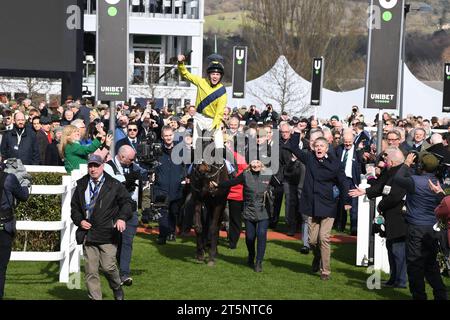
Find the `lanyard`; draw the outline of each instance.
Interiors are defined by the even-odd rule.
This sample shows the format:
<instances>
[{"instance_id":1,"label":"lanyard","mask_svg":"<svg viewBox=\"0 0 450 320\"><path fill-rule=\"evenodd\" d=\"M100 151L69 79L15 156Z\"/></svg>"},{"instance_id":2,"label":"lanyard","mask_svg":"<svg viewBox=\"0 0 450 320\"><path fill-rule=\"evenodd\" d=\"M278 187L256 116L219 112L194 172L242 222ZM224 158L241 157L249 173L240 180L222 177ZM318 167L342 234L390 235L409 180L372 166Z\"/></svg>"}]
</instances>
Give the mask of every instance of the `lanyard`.
<instances>
[{"instance_id":1,"label":"lanyard","mask_svg":"<svg viewBox=\"0 0 450 320\"><path fill-rule=\"evenodd\" d=\"M21 143L22 136L25 131L25 127L20 135L19 133L16 129L17 137L17 146L20 146L20 141Z\"/></svg>"},{"instance_id":2,"label":"lanyard","mask_svg":"<svg viewBox=\"0 0 450 320\"><path fill-rule=\"evenodd\" d=\"M95 186L93 189L92 184L93 184L90 180L89 183L90 201L86 205L87 215L87 219L89 219L93 211L99 192L100 189L103 183L104 183L105 177L103 176L101 180L96 184L94 184Z\"/></svg>"}]
</instances>

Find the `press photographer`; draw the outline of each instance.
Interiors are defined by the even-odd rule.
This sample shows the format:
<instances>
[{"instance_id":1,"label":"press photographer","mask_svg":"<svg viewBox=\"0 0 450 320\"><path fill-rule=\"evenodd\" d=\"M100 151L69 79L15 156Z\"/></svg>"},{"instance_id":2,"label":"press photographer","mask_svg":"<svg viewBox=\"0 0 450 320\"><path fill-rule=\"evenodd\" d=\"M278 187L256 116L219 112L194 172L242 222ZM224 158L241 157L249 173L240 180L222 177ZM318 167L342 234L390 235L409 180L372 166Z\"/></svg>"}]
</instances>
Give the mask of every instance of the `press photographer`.
<instances>
[{"instance_id":1,"label":"press photographer","mask_svg":"<svg viewBox=\"0 0 450 320\"><path fill-rule=\"evenodd\" d=\"M249 109L244 116L243 119L246 123L246 125L249 125L249 123L254 122L259 122L260 120L260 116L258 111L257 110L255 105L251 105Z\"/></svg>"},{"instance_id":2,"label":"press photographer","mask_svg":"<svg viewBox=\"0 0 450 320\"><path fill-rule=\"evenodd\" d=\"M136 152L130 145L124 145L120 147L116 156L105 164L105 171L115 179L122 183L130 194L132 202L131 206L132 212L132 218L126 222L126 228L121 236L121 241L117 253L117 257L120 268L120 276L122 285L132 286L132 281L130 270L130 266L132 254L133 240L137 230L138 223L138 208L141 201L142 193L142 188L143 182L148 181L148 171L142 168L135 162Z\"/></svg>"},{"instance_id":3,"label":"press photographer","mask_svg":"<svg viewBox=\"0 0 450 320\"><path fill-rule=\"evenodd\" d=\"M263 111L261 115L261 120L265 123L268 121L272 121L275 125L275 129L276 127L277 122L278 124L279 116L277 112L273 110L273 108L272 104L267 104L266 106L266 110Z\"/></svg>"}]
</instances>

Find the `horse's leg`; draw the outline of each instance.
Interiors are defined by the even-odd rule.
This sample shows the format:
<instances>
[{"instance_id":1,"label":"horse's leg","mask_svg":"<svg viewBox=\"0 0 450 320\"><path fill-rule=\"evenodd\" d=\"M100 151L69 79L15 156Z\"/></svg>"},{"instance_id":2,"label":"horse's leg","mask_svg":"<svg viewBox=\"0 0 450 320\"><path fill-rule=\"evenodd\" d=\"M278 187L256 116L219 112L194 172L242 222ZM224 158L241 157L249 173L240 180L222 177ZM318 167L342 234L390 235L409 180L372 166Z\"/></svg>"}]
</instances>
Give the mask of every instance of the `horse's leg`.
<instances>
[{"instance_id":1,"label":"horse's leg","mask_svg":"<svg viewBox=\"0 0 450 320\"><path fill-rule=\"evenodd\" d=\"M194 218L193 220L194 224L194 228L196 236L196 258L198 262L203 262L204 260L204 250L203 235L201 219L201 203L197 202L195 203L194 212Z\"/></svg>"},{"instance_id":2,"label":"horse's leg","mask_svg":"<svg viewBox=\"0 0 450 320\"><path fill-rule=\"evenodd\" d=\"M209 250L209 260L208 265L212 267L215 263L215 259L217 255L217 250L219 234L219 230L222 214L223 214L224 206L225 205L221 204L217 206L213 209L213 210L211 218L211 222L209 226L209 234L211 242L211 244Z\"/></svg>"}]
</instances>

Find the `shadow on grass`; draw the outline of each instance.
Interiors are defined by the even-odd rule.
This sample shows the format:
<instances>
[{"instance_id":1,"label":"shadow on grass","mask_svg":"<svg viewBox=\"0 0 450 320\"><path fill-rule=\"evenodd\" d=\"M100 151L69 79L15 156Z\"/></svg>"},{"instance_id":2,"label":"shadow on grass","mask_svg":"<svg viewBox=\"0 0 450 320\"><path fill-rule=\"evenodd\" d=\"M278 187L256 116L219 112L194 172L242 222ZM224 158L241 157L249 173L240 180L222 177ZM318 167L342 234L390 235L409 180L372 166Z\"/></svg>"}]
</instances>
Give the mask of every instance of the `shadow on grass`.
<instances>
[{"instance_id":1,"label":"shadow on grass","mask_svg":"<svg viewBox=\"0 0 450 320\"><path fill-rule=\"evenodd\" d=\"M26 269L22 272L16 269L13 273L11 272L8 273L8 280L17 284L37 284L35 285L44 284L52 284L59 281L59 264L55 262L49 262L44 267L40 269L38 273L30 274L29 269Z\"/></svg>"},{"instance_id":2,"label":"shadow on grass","mask_svg":"<svg viewBox=\"0 0 450 320\"><path fill-rule=\"evenodd\" d=\"M196 259L196 238L191 236L180 238L182 239L178 238L176 242L168 242L164 245L157 244L157 235L137 234L136 236L148 241L150 245L154 246L158 251L160 255L173 260L177 260L185 262L194 263L198 263ZM222 250L227 250L226 245L227 247L228 243L226 239L220 238L218 244L218 254L216 260L221 258L221 254Z\"/></svg>"},{"instance_id":3,"label":"shadow on grass","mask_svg":"<svg viewBox=\"0 0 450 320\"><path fill-rule=\"evenodd\" d=\"M284 241L278 240L269 240L270 242L278 246L294 251L300 254L300 249L302 246L302 242L301 242L297 240L282 240Z\"/></svg>"},{"instance_id":4,"label":"shadow on grass","mask_svg":"<svg viewBox=\"0 0 450 320\"><path fill-rule=\"evenodd\" d=\"M385 299L410 300L411 298L407 289L395 289L391 288L371 289L368 288L368 280L372 275L371 273L367 273L367 267L359 267L355 265L356 249L356 244L340 244L333 246L332 259L335 259L349 266L347 267L337 267L334 271L343 275L344 275L347 280L346 285L350 286L359 287L366 291L377 295L381 298ZM381 281L384 279L378 279Z\"/></svg>"}]
</instances>

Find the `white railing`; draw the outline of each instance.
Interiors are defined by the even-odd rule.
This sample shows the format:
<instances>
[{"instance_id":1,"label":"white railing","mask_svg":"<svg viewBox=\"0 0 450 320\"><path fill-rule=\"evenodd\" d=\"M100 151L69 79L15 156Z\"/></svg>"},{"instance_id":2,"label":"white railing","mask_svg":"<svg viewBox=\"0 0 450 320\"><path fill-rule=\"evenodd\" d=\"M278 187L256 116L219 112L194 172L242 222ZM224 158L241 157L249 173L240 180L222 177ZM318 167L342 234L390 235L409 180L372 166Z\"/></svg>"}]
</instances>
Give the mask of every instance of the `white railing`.
<instances>
[{"instance_id":1,"label":"white railing","mask_svg":"<svg viewBox=\"0 0 450 320\"><path fill-rule=\"evenodd\" d=\"M390 272L386 243L386 239L379 236L379 234L375 234L373 238L373 251L370 255L370 248L371 226L374 217L378 215L375 209L379 202L381 201L381 197L377 197L375 200L375 206L370 209L370 201L366 196L358 198L358 223L357 228L358 232L357 239L356 266L366 266L373 265L375 270L381 270L386 273ZM363 181L358 187L365 189L369 187L367 181Z\"/></svg>"},{"instance_id":2,"label":"white railing","mask_svg":"<svg viewBox=\"0 0 450 320\"><path fill-rule=\"evenodd\" d=\"M10 260L17 261L60 261L59 282L68 283L70 273L78 273L80 270L80 260L82 253L82 246L77 244L75 238L76 227L71 218L71 201L72 195L76 186L76 181L87 173L87 165L80 165L80 169L72 172L70 176L66 175L62 177L62 185L32 185L30 193L36 195L62 195L61 206L61 221L17 221L16 230L27 231L60 231L61 235L60 244L60 250L55 252L41 252L19 251L13 251ZM65 167L37 166L25 166L27 172L37 172L66 173Z\"/></svg>"}]
</instances>

